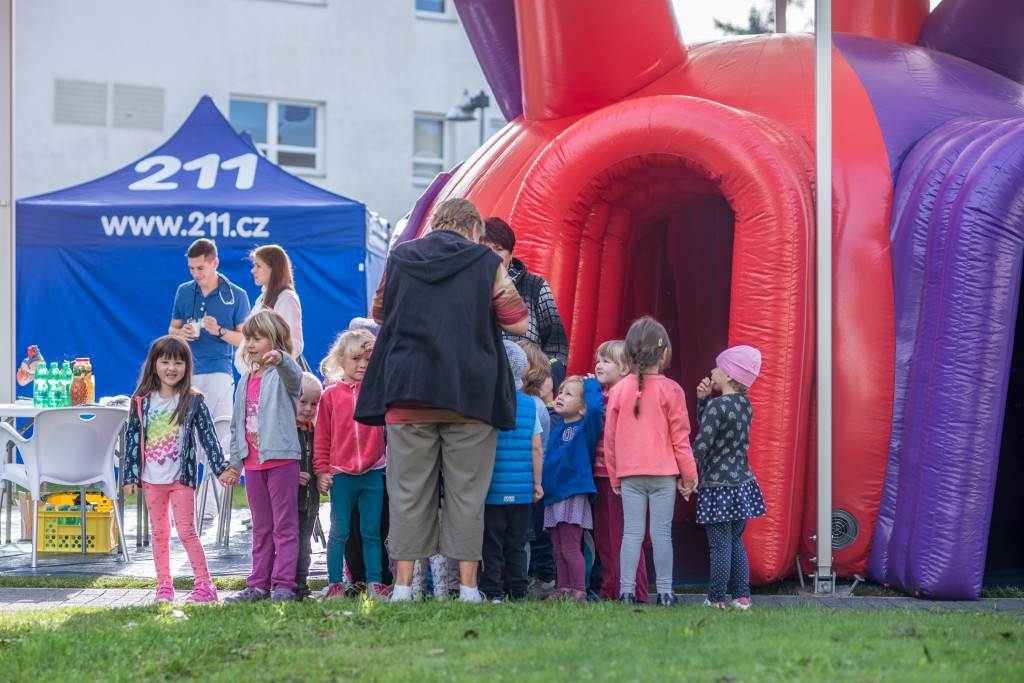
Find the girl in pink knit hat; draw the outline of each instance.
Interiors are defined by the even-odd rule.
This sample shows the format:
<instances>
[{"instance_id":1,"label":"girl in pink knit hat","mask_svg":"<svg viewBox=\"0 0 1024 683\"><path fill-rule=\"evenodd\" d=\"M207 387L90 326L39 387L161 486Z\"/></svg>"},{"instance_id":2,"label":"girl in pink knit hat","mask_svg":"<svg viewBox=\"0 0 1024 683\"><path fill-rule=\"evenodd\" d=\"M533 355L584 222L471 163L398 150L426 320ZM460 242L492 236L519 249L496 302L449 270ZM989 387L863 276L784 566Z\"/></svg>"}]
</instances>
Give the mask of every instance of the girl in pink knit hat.
<instances>
[{"instance_id":1,"label":"girl in pink knit hat","mask_svg":"<svg viewBox=\"0 0 1024 683\"><path fill-rule=\"evenodd\" d=\"M699 472L699 486L696 521L705 526L710 548L710 568L709 593L703 605L724 608L728 579L733 577L732 606L745 610L750 606L749 565L742 537L747 520L767 514L764 499L748 461L749 437L753 408L746 393L760 372L761 354L757 349L746 345L731 347L717 357L717 367L697 387L699 428L693 449ZM710 399L711 390L721 391L721 396Z\"/></svg>"}]
</instances>

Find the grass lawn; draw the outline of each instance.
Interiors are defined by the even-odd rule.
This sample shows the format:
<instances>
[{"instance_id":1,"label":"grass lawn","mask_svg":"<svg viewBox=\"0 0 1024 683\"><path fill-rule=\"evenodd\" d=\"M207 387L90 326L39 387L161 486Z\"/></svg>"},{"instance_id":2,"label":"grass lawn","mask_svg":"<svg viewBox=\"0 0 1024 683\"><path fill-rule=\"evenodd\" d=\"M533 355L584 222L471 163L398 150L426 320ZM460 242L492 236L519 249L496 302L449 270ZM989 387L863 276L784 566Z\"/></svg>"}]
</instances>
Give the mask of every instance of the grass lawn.
<instances>
[{"instance_id":1,"label":"grass lawn","mask_svg":"<svg viewBox=\"0 0 1024 683\"><path fill-rule=\"evenodd\" d=\"M584 679L733 681L792 680L1024 680L1024 614L879 611L835 611L812 607L790 610L712 611L701 607L631 608L613 604L538 604L470 605L454 603L376 604L354 600L328 603L171 606L0 614L0 680L140 680L200 678L212 680L566 680Z\"/></svg>"}]
</instances>

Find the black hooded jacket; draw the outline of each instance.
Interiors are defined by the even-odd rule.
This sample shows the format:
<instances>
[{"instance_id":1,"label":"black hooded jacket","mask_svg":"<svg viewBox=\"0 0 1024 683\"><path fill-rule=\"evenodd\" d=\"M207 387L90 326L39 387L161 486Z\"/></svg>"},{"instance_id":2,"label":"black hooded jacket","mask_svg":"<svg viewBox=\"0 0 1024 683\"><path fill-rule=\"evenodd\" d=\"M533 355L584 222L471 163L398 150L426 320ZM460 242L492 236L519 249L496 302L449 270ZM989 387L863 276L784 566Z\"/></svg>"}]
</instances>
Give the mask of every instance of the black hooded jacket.
<instances>
[{"instance_id":1,"label":"black hooded jacket","mask_svg":"<svg viewBox=\"0 0 1024 683\"><path fill-rule=\"evenodd\" d=\"M503 430L515 427L516 400L513 380L502 342L501 329L491 305L492 290L501 259L493 251L454 232L441 230L397 246L388 260L383 296L383 323L359 392L354 418L367 425L384 425L388 405L401 401L419 401L477 419Z\"/></svg>"}]
</instances>

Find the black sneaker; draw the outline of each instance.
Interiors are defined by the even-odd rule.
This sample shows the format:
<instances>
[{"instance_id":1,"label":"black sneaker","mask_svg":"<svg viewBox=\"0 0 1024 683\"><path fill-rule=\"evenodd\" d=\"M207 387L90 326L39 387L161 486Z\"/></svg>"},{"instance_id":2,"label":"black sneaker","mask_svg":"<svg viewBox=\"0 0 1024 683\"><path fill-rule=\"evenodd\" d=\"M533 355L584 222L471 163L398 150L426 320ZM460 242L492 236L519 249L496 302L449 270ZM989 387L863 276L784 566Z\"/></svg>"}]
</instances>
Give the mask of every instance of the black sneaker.
<instances>
[{"instance_id":1,"label":"black sneaker","mask_svg":"<svg viewBox=\"0 0 1024 683\"><path fill-rule=\"evenodd\" d=\"M658 594L655 605L659 606L674 606L678 604L677 597L672 593L668 593L664 594Z\"/></svg>"},{"instance_id":2,"label":"black sneaker","mask_svg":"<svg viewBox=\"0 0 1024 683\"><path fill-rule=\"evenodd\" d=\"M623 604L632 605L636 605L637 603L634 593L624 593L619 596L618 601Z\"/></svg>"}]
</instances>

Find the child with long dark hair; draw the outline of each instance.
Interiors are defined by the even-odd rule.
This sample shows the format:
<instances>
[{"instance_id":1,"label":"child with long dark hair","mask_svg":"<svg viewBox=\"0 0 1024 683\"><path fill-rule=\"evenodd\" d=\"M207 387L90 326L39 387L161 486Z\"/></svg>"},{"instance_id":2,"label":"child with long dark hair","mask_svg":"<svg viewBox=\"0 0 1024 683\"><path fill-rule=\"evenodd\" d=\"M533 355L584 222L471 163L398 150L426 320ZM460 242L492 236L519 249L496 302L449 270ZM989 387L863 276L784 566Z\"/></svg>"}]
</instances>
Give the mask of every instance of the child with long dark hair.
<instances>
[{"instance_id":1,"label":"child with long dark hair","mask_svg":"<svg viewBox=\"0 0 1024 683\"><path fill-rule=\"evenodd\" d=\"M195 578L195 588L185 600L192 602L216 602L218 598L209 573L204 551L195 528L194 495L198 480L197 440L206 451L210 468L227 485L237 482L237 472L226 463L203 395L192 387L192 354L187 342L178 337L166 335L153 342L133 394L125 438L124 489L126 495L136 495L140 483L144 492L152 533L152 546L158 581L155 602L172 602L174 598L169 556L170 522L168 508L172 508L179 539L186 550Z\"/></svg>"}]
</instances>

